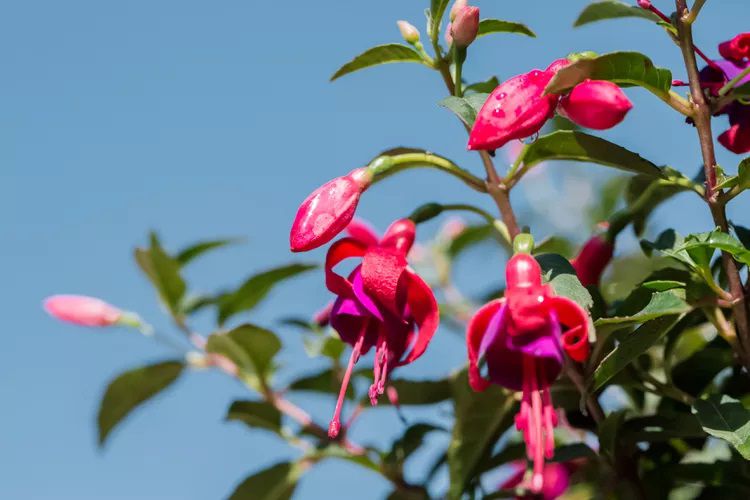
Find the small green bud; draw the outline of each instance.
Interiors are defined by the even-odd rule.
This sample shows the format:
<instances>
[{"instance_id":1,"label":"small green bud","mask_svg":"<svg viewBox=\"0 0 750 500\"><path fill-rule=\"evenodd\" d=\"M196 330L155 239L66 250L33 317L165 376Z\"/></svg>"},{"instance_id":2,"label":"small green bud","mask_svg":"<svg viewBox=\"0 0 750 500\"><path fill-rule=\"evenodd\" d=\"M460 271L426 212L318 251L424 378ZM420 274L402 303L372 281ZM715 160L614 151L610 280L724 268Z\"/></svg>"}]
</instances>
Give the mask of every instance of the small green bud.
<instances>
[{"instance_id":1,"label":"small green bud","mask_svg":"<svg viewBox=\"0 0 750 500\"><path fill-rule=\"evenodd\" d=\"M521 233L514 238L513 245L514 253L519 254L517 253L529 254L533 251L534 245L534 240L531 234L527 233Z\"/></svg>"}]
</instances>

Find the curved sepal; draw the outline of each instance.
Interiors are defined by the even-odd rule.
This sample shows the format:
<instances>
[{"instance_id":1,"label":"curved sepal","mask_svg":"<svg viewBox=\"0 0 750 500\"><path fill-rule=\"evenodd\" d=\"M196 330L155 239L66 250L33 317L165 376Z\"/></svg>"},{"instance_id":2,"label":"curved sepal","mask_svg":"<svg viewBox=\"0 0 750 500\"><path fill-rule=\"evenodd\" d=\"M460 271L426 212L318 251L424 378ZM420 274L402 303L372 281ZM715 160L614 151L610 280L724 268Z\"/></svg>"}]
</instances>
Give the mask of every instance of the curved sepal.
<instances>
[{"instance_id":1,"label":"curved sepal","mask_svg":"<svg viewBox=\"0 0 750 500\"><path fill-rule=\"evenodd\" d=\"M470 385L475 392L483 391L489 386L490 382L481 376L478 365L479 357L479 353L483 337L491 320L503 305L504 299L497 299L486 304L477 311L471 319L467 327L467 333L466 338L469 362L468 371Z\"/></svg>"}]
</instances>

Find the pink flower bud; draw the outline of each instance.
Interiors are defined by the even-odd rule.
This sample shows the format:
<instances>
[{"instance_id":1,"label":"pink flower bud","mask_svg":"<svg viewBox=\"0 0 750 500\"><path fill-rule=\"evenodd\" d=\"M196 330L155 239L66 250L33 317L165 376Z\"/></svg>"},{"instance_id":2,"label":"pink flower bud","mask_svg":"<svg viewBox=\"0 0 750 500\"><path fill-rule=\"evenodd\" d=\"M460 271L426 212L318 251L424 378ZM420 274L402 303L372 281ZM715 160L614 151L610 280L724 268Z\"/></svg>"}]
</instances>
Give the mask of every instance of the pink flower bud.
<instances>
[{"instance_id":1,"label":"pink flower bud","mask_svg":"<svg viewBox=\"0 0 750 500\"><path fill-rule=\"evenodd\" d=\"M456 0L451 8L449 15L449 19L451 22L454 21L457 16L459 11L466 7L468 2L467 0Z\"/></svg>"},{"instance_id":2,"label":"pink flower bud","mask_svg":"<svg viewBox=\"0 0 750 500\"><path fill-rule=\"evenodd\" d=\"M110 326L118 322L122 315L122 311L115 307L97 298L85 296L73 295L56 295L48 298L44 301L44 309L52 316L59 320L83 326L98 327Z\"/></svg>"},{"instance_id":3,"label":"pink flower bud","mask_svg":"<svg viewBox=\"0 0 750 500\"><path fill-rule=\"evenodd\" d=\"M414 44L420 40L420 34L417 28L408 22L403 20L397 21L397 25L404 40L410 44Z\"/></svg>"},{"instance_id":4,"label":"pink flower bud","mask_svg":"<svg viewBox=\"0 0 750 500\"><path fill-rule=\"evenodd\" d=\"M586 242L577 256L571 262L581 283L585 286L594 285L598 285L603 271L612 259L614 248L613 244L607 241L599 235L595 235Z\"/></svg>"},{"instance_id":5,"label":"pink flower bud","mask_svg":"<svg viewBox=\"0 0 750 500\"><path fill-rule=\"evenodd\" d=\"M453 42L457 47L462 48L468 47L477 37L479 26L479 8L472 6L465 6L457 12L454 20L452 21L450 31L452 36Z\"/></svg>"},{"instance_id":6,"label":"pink flower bud","mask_svg":"<svg viewBox=\"0 0 750 500\"><path fill-rule=\"evenodd\" d=\"M499 85L490 95L478 114L469 137L468 150L494 150L514 139L521 139L532 135L539 131L547 120L553 115L560 96L553 94L543 95L546 86L554 75L553 71L533 70L527 73L513 77Z\"/></svg>"},{"instance_id":7,"label":"pink flower bud","mask_svg":"<svg viewBox=\"0 0 750 500\"><path fill-rule=\"evenodd\" d=\"M448 23L444 35L445 41L448 46L450 46L453 44L452 27L452 23Z\"/></svg>"},{"instance_id":8,"label":"pink flower bud","mask_svg":"<svg viewBox=\"0 0 750 500\"><path fill-rule=\"evenodd\" d=\"M328 242L348 226L353 217L361 195L369 186L372 180L372 174L364 167L352 171L345 176L335 178L314 191L303 201L298 210L290 232L290 247L293 252L307 251L321 246Z\"/></svg>"},{"instance_id":9,"label":"pink flower bud","mask_svg":"<svg viewBox=\"0 0 750 500\"><path fill-rule=\"evenodd\" d=\"M599 130L611 128L621 122L632 107L632 103L617 85L609 81L587 80L573 87L570 93L562 98L560 102L560 113L578 125L588 128Z\"/></svg>"},{"instance_id":10,"label":"pink flower bud","mask_svg":"<svg viewBox=\"0 0 750 500\"><path fill-rule=\"evenodd\" d=\"M719 135L718 140L720 144L730 151L736 154L742 154L750 152L750 124L734 124L726 131Z\"/></svg>"},{"instance_id":11,"label":"pink flower bud","mask_svg":"<svg viewBox=\"0 0 750 500\"><path fill-rule=\"evenodd\" d=\"M750 58L750 33L740 33L731 40L721 43L718 48L721 55L723 58L739 62L746 58Z\"/></svg>"}]
</instances>

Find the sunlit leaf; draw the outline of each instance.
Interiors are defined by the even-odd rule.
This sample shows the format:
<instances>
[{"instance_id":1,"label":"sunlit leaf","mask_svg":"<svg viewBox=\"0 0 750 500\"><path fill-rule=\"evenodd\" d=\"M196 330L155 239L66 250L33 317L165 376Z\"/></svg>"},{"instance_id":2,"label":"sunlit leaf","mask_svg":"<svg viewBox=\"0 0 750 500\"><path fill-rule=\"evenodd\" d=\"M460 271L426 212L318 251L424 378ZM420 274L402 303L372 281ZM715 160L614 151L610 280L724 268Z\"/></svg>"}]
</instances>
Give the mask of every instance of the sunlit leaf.
<instances>
[{"instance_id":1,"label":"sunlit leaf","mask_svg":"<svg viewBox=\"0 0 750 500\"><path fill-rule=\"evenodd\" d=\"M593 305L593 300L589 291L582 285L578 279L574 269L568 260L560 255L554 254L540 254L535 257L542 269L543 277L546 283L551 285L556 295L566 297L574 301L585 309L590 309Z\"/></svg>"},{"instance_id":2,"label":"sunlit leaf","mask_svg":"<svg viewBox=\"0 0 750 500\"><path fill-rule=\"evenodd\" d=\"M147 249L135 248L135 258L136 262L152 283L160 298L172 315L180 315L180 303L186 291L186 285L180 274L180 263L163 249L155 232L150 234L150 247Z\"/></svg>"},{"instance_id":3,"label":"sunlit leaf","mask_svg":"<svg viewBox=\"0 0 750 500\"><path fill-rule=\"evenodd\" d=\"M649 11L632 4L628 4L618 0L605 0L592 3L586 6L574 23L574 27L577 27L594 22L611 19L633 17L646 19L656 22L660 20L656 15Z\"/></svg>"},{"instance_id":4,"label":"sunlit leaf","mask_svg":"<svg viewBox=\"0 0 750 500\"><path fill-rule=\"evenodd\" d=\"M725 395L713 395L706 399L696 400L692 409L704 430L711 435L729 442L746 460L750 460L750 411L737 400Z\"/></svg>"},{"instance_id":5,"label":"sunlit leaf","mask_svg":"<svg viewBox=\"0 0 750 500\"><path fill-rule=\"evenodd\" d=\"M365 68L388 63L407 62L423 63L422 58L418 52L411 48L405 45L392 43L371 48L360 54L337 70L329 80L333 81L347 74L352 73Z\"/></svg>"},{"instance_id":6,"label":"sunlit leaf","mask_svg":"<svg viewBox=\"0 0 750 500\"><path fill-rule=\"evenodd\" d=\"M692 308L684 301L684 291L677 289L653 293L649 302L643 309L632 315L601 318L597 319L594 324L597 328L607 325L613 325L619 327L642 323L662 316L688 313Z\"/></svg>"},{"instance_id":7,"label":"sunlit leaf","mask_svg":"<svg viewBox=\"0 0 750 500\"><path fill-rule=\"evenodd\" d=\"M243 324L225 333L215 333L209 336L206 345L207 352L223 355L233 362L243 373L241 374L250 377L247 381L255 385L265 380L270 374L273 368L273 358L281 348L281 342L273 332L252 324Z\"/></svg>"},{"instance_id":8,"label":"sunlit leaf","mask_svg":"<svg viewBox=\"0 0 750 500\"><path fill-rule=\"evenodd\" d=\"M159 363L137 368L123 373L110 382L100 404L98 415L99 444L103 445L113 429L136 408L168 387L179 377L184 367L183 363L176 361L166 361Z\"/></svg>"},{"instance_id":9,"label":"sunlit leaf","mask_svg":"<svg viewBox=\"0 0 750 500\"><path fill-rule=\"evenodd\" d=\"M499 79L495 76L491 76L488 80L467 85L463 88L465 93L470 93L488 94L492 92L500 83Z\"/></svg>"},{"instance_id":10,"label":"sunlit leaf","mask_svg":"<svg viewBox=\"0 0 750 500\"><path fill-rule=\"evenodd\" d=\"M473 93L463 97L448 96L439 102L440 106L447 108L460 118L463 123L470 127L474 124L477 114L483 105L489 94L481 93Z\"/></svg>"},{"instance_id":11,"label":"sunlit leaf","mask_svg":"<svg viewBox=\"0 0 750 500\"><path fill-rule=\"evenodd\" d=\"M496 19L482 19L479 24L478 37L494 33L513 33L525 35L531 37L536 37L535 33L525 25L521 23L507 21Z\"/></svg>"},{"instance_id":12,"label":"sunlit leaf","mask_svg":"<svg viewBox=\"0 0 750 500\"><path fill-rule=\"evenodd\" d=\"M243 422L250 427L270 430L277 433L281 433L281 412L271 404L265 401L253 401L237 400L232 403L227 412L226 419Z\"/></svg>"},{"instance_id":13,"label":"sunlit leaf","mask_svg":"<svg viewBox=\"0 0 750 500\"><path fill-rule=\"evenodd\" d=\"M228 499L231 500L290 500L296 488L298 479L303 471L303 468L297 464L286 462L281 462L254 474L246 478L235 490Z\"/></svg>"}]
</instances>

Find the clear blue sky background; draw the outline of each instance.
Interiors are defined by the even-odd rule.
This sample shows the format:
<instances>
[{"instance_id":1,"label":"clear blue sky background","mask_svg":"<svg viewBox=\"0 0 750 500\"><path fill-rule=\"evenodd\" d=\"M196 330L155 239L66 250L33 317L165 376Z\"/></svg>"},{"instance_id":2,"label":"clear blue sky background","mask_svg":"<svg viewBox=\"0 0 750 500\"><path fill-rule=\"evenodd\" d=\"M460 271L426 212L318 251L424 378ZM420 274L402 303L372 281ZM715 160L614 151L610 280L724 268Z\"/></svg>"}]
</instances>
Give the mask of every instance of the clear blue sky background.
<instances>
[{"instance_id":1,"label":"clear blue sky background","mask_svg":"<svg viewBox=\"0 0 750 500\"><path fill-rule=\"evenodd\" d=\"M299 201L319 183L361 165L379 151L397 145L426 147L447 155L479 172L478 158L464 152L465 135L455 118L435 103L445 94L437 75L418 65L387 65L328 84L330 74L351 56L375 44L400 40L394 21L404 17L421 28L426 1L273 2L172 0L115 2L42 0L34 2L5 2L0 8L0 41L3 75L0 79L0 226L3 230L0 299L4 340L0 368L0 498L49 499L223 499L247 473L296 453L276 438L221 421L231 399L247 396L238 385L216 373L189 373L169 392L135 414L116 433L103 453L95 445L94 417L105 382L124 369L169 356L165 350L130 332L99 333L53 322L40 309L41 298L54 293L88 293L141 313L161 328L169 328L150 288L131 262L131 247L144 242L147 229L159 229L167 246L173 249L200 238L245 235L248 244L216 253L190 268L189 279L197 291L235 285L252 272L294 260L320 260L322 252L296 258L288 253L288 228ZM640 20L615 21L573 30L570 25L586 1L485 1L478 1L484 16L527 22L540 36L536 39L501 34L479 40L472 48L465 74L471 80L509 76L546 64L570 51L633 49L649 53L658 65L673 68L675 78L684 78L678 51L658 28ZM699 164L694 132L653 97L636 88L628 93L637 105L624 124L604 134L660 164L669 163L691 174ZM369 191L360 212L381 227L421 203L435 199L490 204L436 172L417 171ZM382 480L349 464L330 462L318 466L301 482L297 498L379 498L389 490ZM746 0L709 1L697 29L697 42L711 55L717 43L749 27L750 5ZM320 275L310 275L276 293L251 318L264 325L290 313L308 315L326 301ZM426 356L403 372L406 377L443 374L462 362L463 348L458 339L442 333ZM660 210L655 226L673 225L683 232L710 229L711 222L698 199L679 197L680 211ZM403 429L391 411L380 408L363 417L353 434L359 440L387 443ZM295 373L309 372L318 365L304 356L295 331L279 330L287 343L282 360ZM502 261L485 259L465 267L464 280L484 283L489 272L500 275ZM301 396L295 399L326 423L333 402ZM750 224L744 200L734 211L738 223ZM739 158L721 151L720 161L732 172ZM595 166L560 165L587 174ZM667 10L671 2L656 1Z\"/></svg>"}]
</instances>

